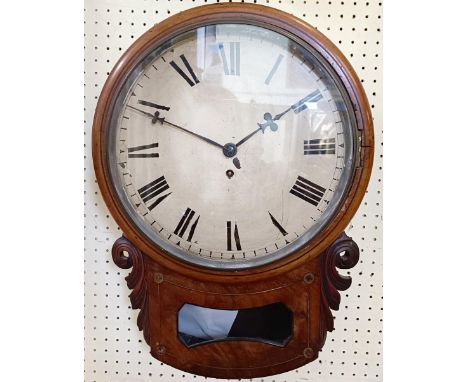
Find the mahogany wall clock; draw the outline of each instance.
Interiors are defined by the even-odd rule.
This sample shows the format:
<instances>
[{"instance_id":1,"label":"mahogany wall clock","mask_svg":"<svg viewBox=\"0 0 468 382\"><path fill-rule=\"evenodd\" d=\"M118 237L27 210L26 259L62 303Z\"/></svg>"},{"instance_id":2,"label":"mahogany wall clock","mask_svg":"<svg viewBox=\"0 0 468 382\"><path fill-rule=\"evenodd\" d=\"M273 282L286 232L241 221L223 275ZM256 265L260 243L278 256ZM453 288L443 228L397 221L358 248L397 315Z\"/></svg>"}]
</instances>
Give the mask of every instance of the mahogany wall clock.
<instances>
[{"instance_id":1,"label":"mahogany wall clock","mask_svg":"<svg viewBox=\"0 0 468 382\"><path fill-rule=\"evenodd\" d=\"M197 7L169 18L143 34L120 59L109 76L98 101L93 128L93 156L96 176L105 201L124 234L113 246L113 259L121 268L133 268L127 279L133 308L141 309L137 320L154 357L177 368L206 376L226 378L260 377L287 371L316 359L334 320L329 309L339 309L340 291L350 287L351 279L340 275L336 268L352 268L359 258L358 246L343 232L362 200L371 172L373 153L373 133L370 109L360 82L347 60L328 39L311 26L287 13L259 5L226 3Z\"/></svg>"}]
</instances>

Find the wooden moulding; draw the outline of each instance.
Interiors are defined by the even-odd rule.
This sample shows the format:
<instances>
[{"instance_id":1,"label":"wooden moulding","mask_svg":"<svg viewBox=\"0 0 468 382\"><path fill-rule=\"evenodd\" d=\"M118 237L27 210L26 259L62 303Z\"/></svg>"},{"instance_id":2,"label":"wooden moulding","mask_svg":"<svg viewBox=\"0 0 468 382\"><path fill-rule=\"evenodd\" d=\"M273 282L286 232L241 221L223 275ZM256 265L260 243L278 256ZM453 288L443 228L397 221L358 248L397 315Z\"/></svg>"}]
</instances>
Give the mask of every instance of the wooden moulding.
<instances>
[{"instance_id":1,"label":"wooden moulding","mask_svg":"<svg viewBox=\"0 0 468 382\"><path fill-rule=\"evenodd\" d=\"M359 262L359 249L356 243L348 236L344 232L320 255L321 289L320 326L320 339L319 348L321 349L325 343L327 331L333 331L334 327L333 316L331 310L338 311L341 300L340 291L347 290L351 285L351 277L340 275L337 269L351 269Z\"/></svg>"},{"instance_id":2,"label":"wooden moulding","mask_svg":"<svg viewBox=\"0 0 468 382\"><path fill-rule=\"evenodd\" d=\"M112 249L112 255L114 263L122 269L127 269L132 268L131 272L126 278L128 288L132 291L130 296L131 305L133 309L140 309L137 321L138 328L143 331L144 337L147 343L150 343L149 318L149 307L145 260L146 256L130 242L123 236L115 242Z\"/></svg>"},{"instance_id":3,"label":"wooden moulding","mask_svg":"<svg viewBox=\"0 0 468 382\"><path fill-rule=\"evenodd\" d=\"M347 289L351 284L351 278L340 275L336 269L349 269L359 261L358 245L343 232L336 241L319 256L276 278L255 282L238 284L234 278L231 283L201 282L172 272L145 255L123 236L115 242L112 251L113 260L119 267L132 270L126 279L128 287L132 290L130 297L133 309L139 309L138 326L151 349L151 354L162 362L191 373L218 378L247 378L262 377L292 370L316 359L325 342L327 332L334 329L331 309L338 310L340 302L339 292ZM293 312L293 335L290 341L283 347L247 340L220 341L207 343L189 348L177 336L177 313L185 303L219 309L239 309L263 306L280 301Z\"/></svg>"},{"instance_id":4,"label":"wooden moulding","mask_svg":"<svg viewBox=\"0 0 468 382\"><path fill-rule=\"evenodd\" d=\"M242 22L274 27L294 35L317 51L335 71L349 95L354 111L356 122L356 133L359 139L357 147L357 164L349 186L340 208L324 229L307 244L296 252L275 262L259 267L235 272L237 282L249 282L277 277L309 262L326 250L345 228L356 211L364 195L370 177L373 159L373 127L369 105L360 81L348 61L335 45L316 29L290 14L271 8L254 4L238 3L222 3L193 8L173 16L156 25L140 37L123 55L110 74L105 84L98 102L94 118L93 131L93 157L96 176L102 195L112 215L128 239L148 257L163 267L184 276L204 282L231 283L232 272L199 267L178 260L158 247L141 232L126 214L112 185L107 154L106 132L109 126L113 102L126 76L140 60L144 56L156 46L183 31L207 24L221 22Z\"/></svg>"}]
</instances>

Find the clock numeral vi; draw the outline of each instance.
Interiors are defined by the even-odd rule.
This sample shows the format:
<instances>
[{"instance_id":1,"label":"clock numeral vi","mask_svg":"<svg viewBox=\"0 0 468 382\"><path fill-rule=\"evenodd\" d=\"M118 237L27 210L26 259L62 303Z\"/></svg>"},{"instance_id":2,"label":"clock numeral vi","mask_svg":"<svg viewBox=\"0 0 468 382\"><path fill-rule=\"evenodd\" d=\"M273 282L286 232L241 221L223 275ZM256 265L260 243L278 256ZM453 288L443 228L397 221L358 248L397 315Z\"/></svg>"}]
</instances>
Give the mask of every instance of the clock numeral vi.
<instances>
[{"instance_id":1,"label":"clock numeral vi","mask_svg":"<svg viewBox=\"0 0 468 382\"><path fill-rule=\"evenodd\" d=\"M319 90L316 90L311 93L299 101L295 104L291 106L292 110L296 113L299 113L304 110L308 108L308 104L312 103L313 102L318 102L322 97L322 95Z\"/></svg>"},{"instance_id":2,"label":"clock numeral vi","mask_svg":"<svg viewBox=\"0 0 468 382\"><path fill-rule=\"evenodd\" d=\"M146 204L151 201L154 200L148 207L149 211L153 209L172 193L170 192L163 195L164 191L168 190L169 186L163 175L155 180L137 190L144 203ZM156 200L153 199L156 198Z\"/></svg>"},{"instance_id":3,"label":"clock numeral vi","mask_svg":"<svg viewBox=\"0 0 468 382\"><path fill-rule=\"evenodd\" d=\"M141 151L147 151L150 149L156 148L158 147L158 143L153 143L151 144L133 147L129 147L128 150L128 158L152 158L159 157L159 153L155 152L138 152ZM137 152L139 153L134 153Z\"/></svg>"},{"instance_id":4,"label":"clock numeral vi","mask_svg":"<svg viewBox=\"0 0 468 382\"><path fill-rule=\"evenodd\" d=\"M218 46L221 57L223 63L225 75L233 75L240 76L240 42L229 42L229 48L230 66L228 63L224 47L225 45L224 43L220 43Z\"/></svg>"},{"instance_id":5,"label":"clock numeral vi","mask_svg":"<svg viewBox=\"0 0 468 382\"><path fill-rule=\"evenodd\" d=\"M326 189L300 176L298 176L297 180L291 189L290 193L311 204L317 206L320 201L324 195Z\"/></svg>"},{"instance_id":6,"label":"clock numeral vi","mask_svg":"<svg viewBox=\"0 0 468 382\"><path fill-rule=\"evenodd\" d=\"M191 79L173 60L169 63L185 81L192 87L196 84L200 82L189 63L183 53L180 57L182 61L189 73L191 77Z\"/></svg>"},{"instance_id":7,"label":"clock numeral vi","mask_svg":"<svg viewBox=\"0 0 468 382\"><path fill-rule=\"evenodd\" d=\"M330 138L328 139L324 139L304 140L304 155L316 155L335 154L335 138Z\"/></svg>"},{"instance_id":8,"label":"clock numeral vi","mask_svg":"<svg viewBox=\"0 0 468 382\"><path fill-rule=\"evenodd\" d=\"M232 251L232 238L234 238L235 245L237 250L241 250L242 248L241 247L239 234L238 230L237 223L234 223L234 228L232 231L232 223L231 221L227 221L227 249L228 251Z\"/></svg>"},{"instance_id":9,"label":"clock numeral vi","mask_svg":"<svg viewBox=\"0 0 468 382\"><path fill-rule=\"evenodd\" d=\"M179 237L183 238L195 214L195 213L196 212L189 208L187 208L174 231L174 234L178 235ZM200 215L199 215L190 227L190 229L188 232L187 242L191 242L193 236L196 228L199 221Z\"/></svg>"}]
</instances>

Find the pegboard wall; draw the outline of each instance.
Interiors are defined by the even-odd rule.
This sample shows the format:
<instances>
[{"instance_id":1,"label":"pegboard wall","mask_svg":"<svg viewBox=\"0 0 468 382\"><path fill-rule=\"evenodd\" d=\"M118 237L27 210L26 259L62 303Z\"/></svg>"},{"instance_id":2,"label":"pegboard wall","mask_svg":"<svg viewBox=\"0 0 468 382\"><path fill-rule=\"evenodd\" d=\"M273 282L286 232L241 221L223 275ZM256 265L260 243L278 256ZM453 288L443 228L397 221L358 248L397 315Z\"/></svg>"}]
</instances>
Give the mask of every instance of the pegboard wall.
<instances>
[{"instance_id":1,"label":"pegboard wall","mask_svg":"<svg viewBox=\"0 0 468 382\"><path fill-rule=\"evenodd\" d=\"M197 0L84 0L85 64L85 125L84 138L85 246L84 250L85 272L85 331L85 381L147 381L174 382L202 380L206 378L185 373L163 364L150 356L149 349L136 325L138 311L131 310L125 278L129 271L123 271L114 264L111 257L112 244L121 234L105 205L99 191L92 165L91 144L92 123L96 104L103 85L111 69L130 44L154 24L182 10L217 1ZM346 232L359 244L361 258L357 266L348 272L354 278L351 287L343 293L340 309L335 315L335 331L328 334L326 344L315 362L293 371L260 380L271 382L314 381L382 381L382 134L382 2L375 0L342 1L265 0L249 2L263 4L289 12L315 26L338 46L350 61L364 85L373 112L376 147L373 174L364 200Z\"/></svg>"}]
</instances>

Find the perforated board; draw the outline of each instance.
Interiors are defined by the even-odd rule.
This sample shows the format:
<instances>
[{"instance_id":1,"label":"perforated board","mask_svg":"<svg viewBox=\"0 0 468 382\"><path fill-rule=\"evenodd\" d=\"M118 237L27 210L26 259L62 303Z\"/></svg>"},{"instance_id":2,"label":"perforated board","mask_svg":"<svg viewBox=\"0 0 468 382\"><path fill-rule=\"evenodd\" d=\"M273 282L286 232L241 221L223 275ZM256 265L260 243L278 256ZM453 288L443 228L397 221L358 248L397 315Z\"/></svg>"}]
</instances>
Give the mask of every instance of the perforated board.
<instances>
[{"instance_id":1,"label":"perforated board","mask_svg":"<svg viewBox=\"0 0 468 382\"><path fill-rule=\"evenodd\" d=\"M121 233L108 211L99 192L92 165L91 144L92 121L97 100L108 73L129 45L154 24L182 10L217 1L195 0L85 0L84 20L85 46L85 125L84 138L85 246L84 250L85 272L84 300L85 306L85 381L150 381L174 382L200 380L205 378L185 373L159 362L149 354L149 349L136 325L137 311L131 310L125 278L129 271L122 271L111 261L111 246ZM346 231L359 245L361 258L357 266L348 272L353 278L352 286L342 296L340 310L335 313L335 331L328 334L327 341L317 360L299 369L279 375L260 379L269 382L298 381L382 381L382 154L382 2L374 0L364 1L335 1L265 0L261 1L245 1L271 6L293 14L315 26L335 43L347 57L360 77L370 102L374 120L376 147L373 173L364 201Z\"/></svg>"}]
</instances>

